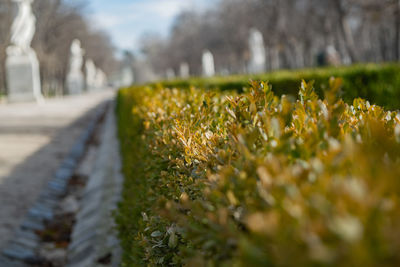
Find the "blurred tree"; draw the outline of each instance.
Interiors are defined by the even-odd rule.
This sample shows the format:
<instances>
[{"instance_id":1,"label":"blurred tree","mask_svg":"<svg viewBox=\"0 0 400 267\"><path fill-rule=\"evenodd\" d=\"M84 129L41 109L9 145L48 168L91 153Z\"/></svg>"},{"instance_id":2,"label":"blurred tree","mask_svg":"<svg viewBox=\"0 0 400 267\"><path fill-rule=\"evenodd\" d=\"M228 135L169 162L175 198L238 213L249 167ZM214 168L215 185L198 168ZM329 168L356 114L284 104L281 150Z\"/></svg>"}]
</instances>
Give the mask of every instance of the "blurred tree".
<instances>
[{"instance_id":1,"label":"blurred tree","mask_svg":"<svg viewBox=\"0 0 400 267\"><path fill-rule=\"evenodd\" d=\"M375 62L399 60L400 34L400 0L221 0L217 7L204 12L200 12L192 10L184 11L177 17L169 38L165 40L158 38L157 43L157 49L148 49L146 54L157 72L162 73L168 68L173 68L176 72L180 62L186 62L190 64L191 74L200 75L201 54L204 49L208 49L214 54L217 71L221 74L228 72L235 73L242 73L246 71L247 62L249 58L248 43L249 32L251 28L256 28L263 33L267 54L268 69L289 68L298 68L316 66L317 54L326 53L328 46L336 49L341 57L341 61L347 64L354 62ZM143 43L145 47L150 44Z\"/></svg>"},{"instance_id":2,"label":"blurred tree","mask_svg":"<svg viewBox=\"0 0 400 267\"><path fill-rule=\"evenodd\" d=\"M10 29L13 19L13 15L14 11L13 6L10 0L2 0L0 3L0 93L6 94L6 88L5 65L5 60L6 54L5 52L6 48L9 44L10 33Z\"/></svg>"},{"instance_id":3,"label":"blurred tree","mask_svg":"<svg viewBox=\"0 0 400 267\"><path fill-rule=\"evenodd\" d=\"M37 31L33 42L33 46L37 52L41 65L42 85L44 93L50 94L54 93L59 94L63 92L64 85L69 63L70 47L72 40L76 38L80 40L85 51L85 56L93 60L96 65L108 74L116 67L114 55L114 49L108 36L104 33L91 29L82 12L85 7L85 2L80 2L74 5L68 5L62 0L42 0L34 2L35 14L41 14L37 16Z\"/></svg>"},{"instance_id":4,"label":"blurred tree","mask_svg":"<svg viewBox=\"0 0 400 267\"><path fill-rule=\"evenodd\" d=\"M77 38L81 40L83 47L86 51L86 57L92 59L99 68L109 74L117 67L116 61L114 55L114 48L108 36L103 32L92 29L89 24L84 15L85 1L74 2L74 5L68 4L63 0L41 0L33 2L33 8L36 19L36 32L32 44L38 56L40 67L43 93L46 95L62 94L64 90L64 85L69 63L70 46L73 39ZM5 50L9 42L9 38L10 26L13 20L15 7L10 0L1 0L0 6L0 81L3 86L5 82L5 72L4 68L5 54Z\"/></svg>"}]
</instances>

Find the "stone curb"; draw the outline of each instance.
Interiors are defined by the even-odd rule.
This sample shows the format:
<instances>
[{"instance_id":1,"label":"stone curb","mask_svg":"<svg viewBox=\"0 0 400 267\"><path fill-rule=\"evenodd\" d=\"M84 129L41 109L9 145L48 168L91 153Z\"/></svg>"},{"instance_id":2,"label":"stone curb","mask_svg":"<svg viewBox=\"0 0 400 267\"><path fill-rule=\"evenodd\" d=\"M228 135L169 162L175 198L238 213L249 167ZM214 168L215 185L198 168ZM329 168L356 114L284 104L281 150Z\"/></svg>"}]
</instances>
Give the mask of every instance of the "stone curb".
<instances>
[{"instance_id":1,"label":"stone curb","mask_svg":"<svg viewBox=\"0 0 400 267\"><path fill-rule=\"evenodd\" d=\"M121 164L118 140L116 134L116 127L114 109L114 104L108 113L104 125L104 130L94 167L94 171L90 176L85 188L81 202L81 207L76 216L76 223L73 229L71 241L68 248L68 262L67 266L76 267L113 266L119 266L120 260L120 249L118 240L116 236L114 221L112 213L116 208L121 194L123 179L121 172Z\"/></svg>"}]
</instances>

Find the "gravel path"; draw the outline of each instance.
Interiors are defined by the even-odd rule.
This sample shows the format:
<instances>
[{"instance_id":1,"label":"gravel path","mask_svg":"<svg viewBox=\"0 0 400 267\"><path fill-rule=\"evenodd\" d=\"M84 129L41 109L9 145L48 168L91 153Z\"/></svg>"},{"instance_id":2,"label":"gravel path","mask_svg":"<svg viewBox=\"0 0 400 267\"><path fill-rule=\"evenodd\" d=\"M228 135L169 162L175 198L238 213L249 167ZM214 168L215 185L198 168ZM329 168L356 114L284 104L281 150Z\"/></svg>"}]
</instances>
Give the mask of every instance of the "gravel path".
<instances>
[{"instance_id":1,"label":"gravel path","mask_svg":"<svg viewBox=\"0 0 400 267\"><path fill-rule=\"evenodd\" d=\"M114 95L114 91L107 91L102 93L48 100L44 105L39 106L33 103L25 103L0 105L0 201L1 205L0 212L0 250L12 238L14 230L20 223L28 209L36 199L44 186L53 176L58 167L88 123L95 116L94 108L104 101L111 99Z\"/></svg>"}]
</instances>

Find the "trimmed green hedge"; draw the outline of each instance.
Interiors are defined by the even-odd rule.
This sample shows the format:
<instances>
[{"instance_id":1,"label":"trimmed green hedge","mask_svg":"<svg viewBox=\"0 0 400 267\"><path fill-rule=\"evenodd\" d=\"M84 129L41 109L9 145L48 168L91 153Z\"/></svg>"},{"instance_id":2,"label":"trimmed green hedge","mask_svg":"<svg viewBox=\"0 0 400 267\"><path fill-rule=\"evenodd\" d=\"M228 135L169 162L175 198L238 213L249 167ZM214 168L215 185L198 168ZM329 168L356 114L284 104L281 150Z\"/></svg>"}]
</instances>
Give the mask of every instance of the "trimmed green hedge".
<instances>
[{"instance_id":1,"label":"trimmed green hedge","mask_svg":"<svg viewBox=\"0 0 400 267\"><path fill-rule=\"evenodd\" d=\"M400 266L399 238L400 234L400 113L387 110L357 98L349 106L338 97L342 83L341 79L330 79L324 99L318 99L311 83L302 82L297 100L275 96L268 84L253 82L250 89L243 93L220 91L211 92L200 88L187 90L143 87L119 91L117 109L125 182L122 200L117 217L120 238L124 253L122 266L327 266Z\"/></svg>"},{"instance_id":2,"label":"trimmed green hedge","mask_svg":"<svg viewBox=\"0 0 400 267\"><path fill-rule=\"evenodd\" d=\"M151 86L159 85L170 88L188 88L192 86L207 89L234 90L241 92L244 87L248 87L250 79L268 81L272 86L275 94L280 95L284 94L296 96L298 90L298 86L302 79L309 81L314 80L316 91L320 97L323 97L323 91L328 85L328 81L331 76L343 78L343 92L342 99L350 104L354 98L360 97L380 106L390 109L400 109L400 64L392 64L375 64L357 65L341 67L333 67L310 69L291 71L278 71L261 75L240 75L223 77L205 78L195 78L184 80L163 81L158 83L151 84Z\"/></svg>"}]
</instances>

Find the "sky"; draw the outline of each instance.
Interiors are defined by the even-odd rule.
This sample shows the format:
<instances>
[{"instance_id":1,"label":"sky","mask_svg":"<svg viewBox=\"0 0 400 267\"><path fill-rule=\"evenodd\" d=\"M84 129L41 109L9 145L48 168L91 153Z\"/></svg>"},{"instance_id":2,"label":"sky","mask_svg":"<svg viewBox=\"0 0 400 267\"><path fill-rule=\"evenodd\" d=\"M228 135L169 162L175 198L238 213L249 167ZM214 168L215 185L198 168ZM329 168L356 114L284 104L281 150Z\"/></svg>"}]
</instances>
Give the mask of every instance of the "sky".
<instances>
[{"instance_id":1,"label":"sky","mask_svg":"<svg viewBox=\"0 0 400 267\"><path fill-rule=\"evenodd\" d=\"M96 28L106 30L112 38L114 43L119 49L138 50L140 37L147 33L157 33L163 36L167 35L173 23L174 19L182 10L189 9L203 10L218 2L215 0L90 0L88 8L89 17L94 24Z\"/></svg>"}]
</instances>

